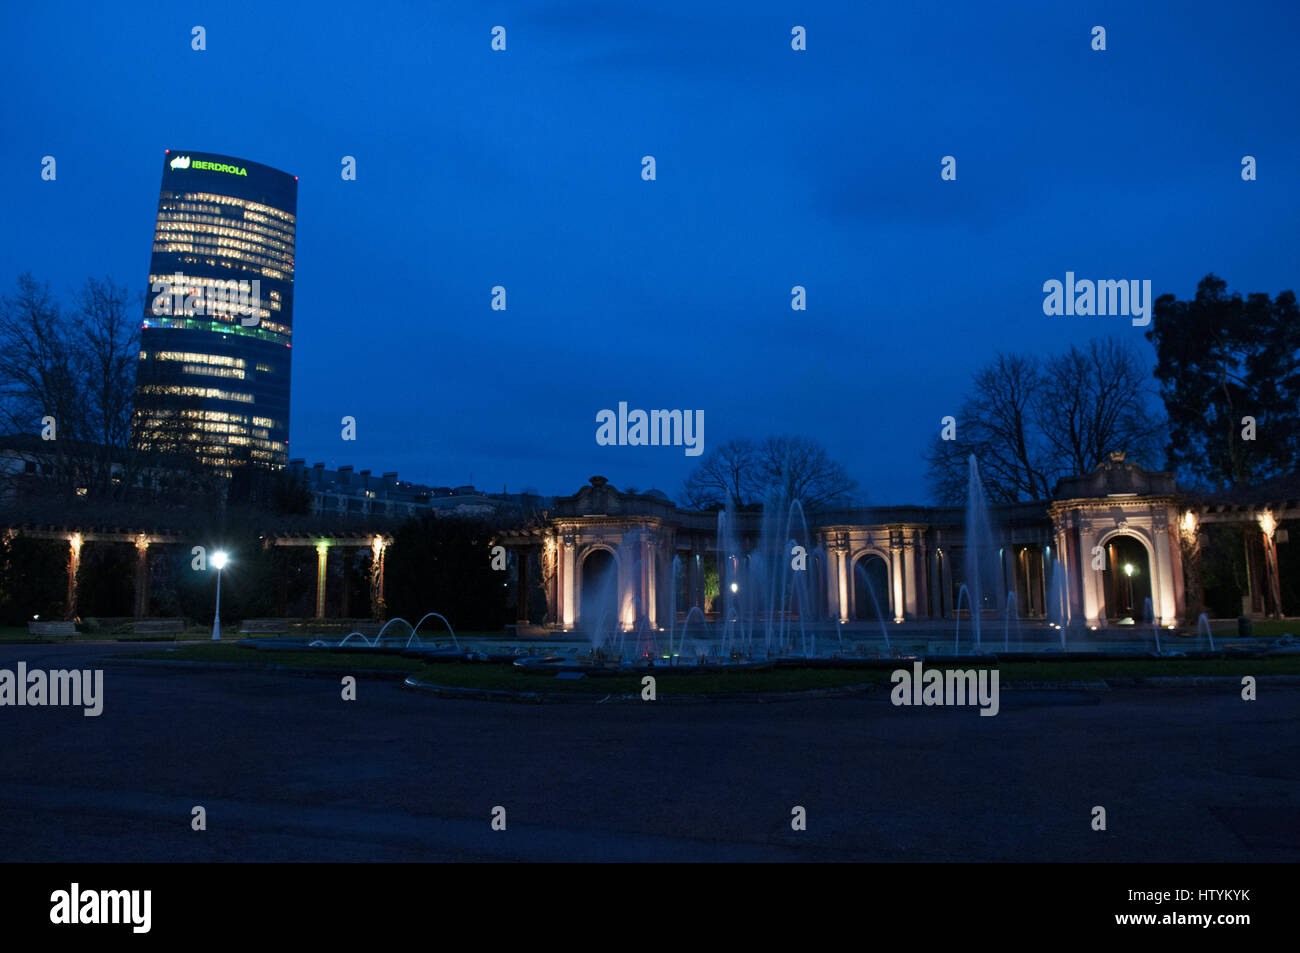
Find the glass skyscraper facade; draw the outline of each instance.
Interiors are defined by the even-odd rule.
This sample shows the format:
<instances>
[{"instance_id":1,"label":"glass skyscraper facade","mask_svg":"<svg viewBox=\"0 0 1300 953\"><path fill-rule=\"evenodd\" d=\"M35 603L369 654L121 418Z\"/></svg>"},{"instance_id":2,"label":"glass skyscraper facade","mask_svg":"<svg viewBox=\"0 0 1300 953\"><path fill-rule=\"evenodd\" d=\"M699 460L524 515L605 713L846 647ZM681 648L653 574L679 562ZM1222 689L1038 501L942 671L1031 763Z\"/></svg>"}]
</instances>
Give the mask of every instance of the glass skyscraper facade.
<instances>
[{"instance_id":1,"label":"glass skyscraper facade","mask_svg":"<svg viewBox=\"0 0 1300 953\"><path fill-rule=\"evenodd\" d=\"M143 446L186 456L226 473L245 465L284 466L288 456L297 177L247 160L199 152L168 150L165 155L140 347L135 402L137 434Z\"/></svg>"}]
</instances>

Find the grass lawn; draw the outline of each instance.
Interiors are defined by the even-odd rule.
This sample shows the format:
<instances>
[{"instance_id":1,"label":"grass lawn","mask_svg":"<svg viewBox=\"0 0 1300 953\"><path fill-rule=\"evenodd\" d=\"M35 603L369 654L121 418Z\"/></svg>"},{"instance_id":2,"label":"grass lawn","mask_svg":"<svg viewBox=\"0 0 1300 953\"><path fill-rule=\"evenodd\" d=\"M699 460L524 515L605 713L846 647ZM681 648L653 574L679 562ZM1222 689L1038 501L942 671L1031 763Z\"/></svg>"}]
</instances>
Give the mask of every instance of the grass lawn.
<instances>
[{"instance_id":1,"label":"grass lawn","mask_svg":"<svg viewBox=\"0 0 1300 953\"><path fill-rule=\"evenodd\" d=\"M388 654L344 654L286 650L258 651L232 644L180 646L170 650L137 651L125 657L195 661L246 663L338 671L380 670L412 675L423 681L445 686L495 690L613 694L638 693L641 689L640 674L564 680L545 674L524 673L501 663L430 662ZM1160 676L1222 676L1300 674L1300 655L1266 659L1190 661L1184 659L1062 662L1058 661L1004 663L998 666L1003 681L1071 681ZM665 694L797 691L889 682L890 669L781 669L753 672L690 674L655 671L657 693Z\"/></svg>"},{"instance_id":2,"label":"grass lawn","mask_svg":"<svg viewBox=\"0 0 1300 953\"><path fill-rule=\"evenodd\" d=\"M73 642L157 641L168 642L180 639L189 639L210 636L212 630L200 631L196 630L180 635L147 635L133 636L129 634L104 632L92 633L79 632L73 637L32 636L25 627L0 627L0 643L29 644L49 644Z\"/></svg>"},{"instance_id":3,"label":"grass lawn","mask_svg":"<svg viewBox=\"0 0 1300 953\"><path fill-rule=\"evenodd\" d=\"M1290 634L1300 636L1300 621L1289 619L1271 620L1251 620L1251 637L1264 638L1276 638L1286 634ZM1210 625L1216 637L1237 637L1237 624L1235 620L1212 621ZM1188 633L1194 633L1196 628L1188 628Z\"/></svg>"}]
</instances>

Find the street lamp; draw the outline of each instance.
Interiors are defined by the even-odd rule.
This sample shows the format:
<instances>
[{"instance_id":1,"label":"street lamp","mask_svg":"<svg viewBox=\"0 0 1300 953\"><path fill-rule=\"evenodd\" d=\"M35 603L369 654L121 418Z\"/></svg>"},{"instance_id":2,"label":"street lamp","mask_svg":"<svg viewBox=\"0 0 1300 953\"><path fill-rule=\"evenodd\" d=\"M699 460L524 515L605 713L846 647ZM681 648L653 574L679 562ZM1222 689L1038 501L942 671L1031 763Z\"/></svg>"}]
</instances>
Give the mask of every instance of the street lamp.
<instances>
[{"instance_id":1,"label":"street lamp","mask_svg":"<svg viewBox=\"0 0 1300 953\"><path fill-rule=\"evenodd\" d=\"M217 571L217 578L216 601L212 639L220 641L220 624L219 617L220 609L221 571L228 562L228 554L224 551L216 551L212 556L210 561Z\"/></svg>"}]
</instances>

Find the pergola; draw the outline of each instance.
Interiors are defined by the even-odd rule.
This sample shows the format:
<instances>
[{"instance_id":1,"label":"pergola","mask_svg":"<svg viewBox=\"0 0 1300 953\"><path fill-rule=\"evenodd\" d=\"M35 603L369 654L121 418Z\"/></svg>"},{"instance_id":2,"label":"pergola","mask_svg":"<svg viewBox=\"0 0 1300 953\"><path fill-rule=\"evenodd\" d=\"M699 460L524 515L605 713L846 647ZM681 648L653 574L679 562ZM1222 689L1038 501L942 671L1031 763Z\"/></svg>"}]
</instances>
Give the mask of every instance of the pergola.
<instances>
[{"instance_id":1,"label":"pergola","mask_svg":"<svg viewBox=\"0 0 1300 953\"><path fill-rule=\"evenodd\" d=\"M0 530L8 539L16 536L64 542L68 545L66 619L77 618L78 578L82 547L89 542L130 543L136 550L134 617L147 618L149 603L149 552L154 545L193 545L209 533L195 513L158 511L121 505L95 508L100 520L88 513L78 517L68 511L73 507L60 507L64 512L50 513L50 507L41 507L42 514L11 512L0 524ZM371 555L369 574L369 613L372 618L381 619L385 610L384 589L385 552L392 541L393 526L386 520L351 520L332 522L312 518L276 517L268 514L262 522L268 526L261 536L263 548L312 548L317 555L315 618L325 619L329 553L368 550ZM350 586L345 584L342 596L342 614L347 616ZM344 558L345 580L352 570L351 560ZM281 565L278 585L282 593L284 570Z\"/></svg>"}]
</instances>

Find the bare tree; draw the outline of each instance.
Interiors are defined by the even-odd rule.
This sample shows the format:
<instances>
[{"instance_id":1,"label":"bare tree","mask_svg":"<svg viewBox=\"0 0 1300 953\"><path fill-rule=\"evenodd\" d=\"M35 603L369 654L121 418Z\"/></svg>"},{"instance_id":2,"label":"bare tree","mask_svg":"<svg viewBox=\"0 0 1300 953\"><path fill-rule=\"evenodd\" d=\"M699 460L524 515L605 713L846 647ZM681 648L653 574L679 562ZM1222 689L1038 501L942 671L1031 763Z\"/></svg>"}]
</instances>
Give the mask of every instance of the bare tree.
<instances>
[{"instance_id":1,"label":"bare tree","mask_svg":"<svg viewBox=\"0 0 1300 953\"><path fill-rule=\"evenodd\" d=\"M115 285L110 278L102 282L90 278L80 292L77 342L84 367L85 405L83 409L87 434L98 445L99 465L94 469L98 495L114 496L113 463L115 459L120 463L119 485L129 487L134 484L140 460L132 440L133 393L139 349L139 323L131 316L126 288Z\"/></svg>"},{"instance_id":2,"label":"bare tree","mask_svg":"<svg viewBox=\"0 0 1300 953\"><path fill-rule=\"evenodd\" d=\"M968 458L972 453L977 458L986 492L993 502L1012 502L1024 499L1047 499L1050 490L1041 439L1032 415L1033 395L1045 384L1038 360L1031 356L998 354L992 362L974 375L972 392L958 410L955 439L945 440L937 434L926 455L933 494L943 502L964 502L968 484Z\"/></svg>"},{"instance_id":3,"label":"bare tree","mask_svg":"<svg viewBox=\"0 0 1300 953\"><path fill-rule=\"evenodd\" d=\"M127 309L127 292L109 280L89 280L79 292L75 312L61 310L47 286L26 273L19 278L13 294L0 298L0 425L7 436L29 436L31 461L54 468L44 483L63 495L116 496L130 483L124 466L131 459L131 414L139 328Z\"/></svg>"},{"instance_id":4,"label":"bare tree","mask_svg":"<svg viewBox=\"0 0 1300 953\"><path fill-rule=\"evenodd\" d=\"M1035 412L1045 443L1058 466L1055 476L1088 473L1114 451L1125 450L1129 459L1149 466L1159 459L1164 428L1161 416L1154 408L1157 395L1146 368L1135 347L1112 338L1092 340L1085 351L1073 346L1066 352L1049 360L1045 366L1044 385L1036 395Z\"/></svg>"},{"instance_id":5,"label":"bare tree","mask_svg":"<svg viewBox=\"0 0 1300 953\"><path fill-rule=\"evenodd\" d=\"M707 454L685 481L682 496L685 504L694 508L744 507L762 503L774 491L789 500L798 499L806 509L811 510L848 502L857 487L840 463L833 461L822 446L810 438L797 436L771 436L757 444L747 439L733 439Z\"/></svg>"},{"instance_id":6,"label":"bare tree","mask_svg":"<svg viewBox=\"0 0 1300 953\"><path fill-rule=\"evenodd\" d=\"M759 446L760 482L766 492L778 491L784 500L799 500L806 510L815 510L850 503L857 486L856 481L852 479L842 465L832 459L824 447L809 437L783 435L769 437Z\"/></svg>"},{"instance_id":7,"label":"bare tree","mask_svg":"<svg viewBox=\"0 0 1300 953\"><path fill-rule=\"evenodd\" d=\"M686 479L682 493L683 502L691 508L708 509L745 506L761 496L762 488L758 480L759 469L757 447L748 439L734 439L707 453Z\"/></svg>"},{"instance_id":8,"label":"bare tree","mask_svg":"<svg viewBox=\"0 0 1300 953\"><path fill-rule=\"evenodd\" d=\"M988 499L1000 503L1047 499L1059 477L1089 472L1113 450L1125 450L1133 461L1150 466L1157 456L1164 422L1152 403L1153 391L1139 354L1133 346L1110 339L1099 339L1043 361L1031 355L1001 354L974 375L971 392L956 416L956 439L945 440L938 433L926 454L932 493L940 502L964 503L968 485L968 456L975 454Z\"/></svg>"},{"instance_id":9,"label":"bare tree","mask_svg":"<svg viewBox=\"0 0 1300 953\"><path fill-rule=\"evenodd\" d=\"M66 493L74 490L81 476L73 468L71 451L80 441L80 398L74 349L59 308L48 287L29 274L20 275L14 293L0 299L0 408L6 435L35 437L44 433L41 456L53 460L53 478Z\"/></svg>"}]
</instances>

